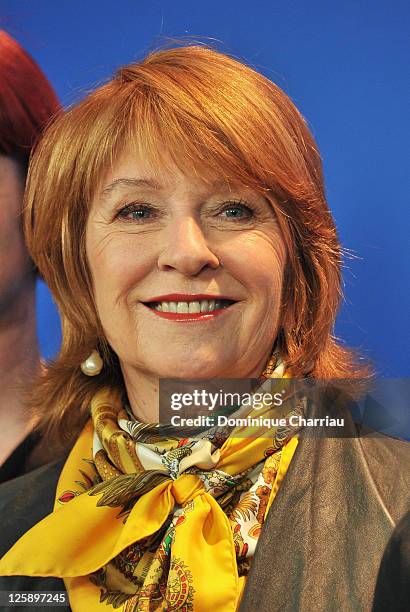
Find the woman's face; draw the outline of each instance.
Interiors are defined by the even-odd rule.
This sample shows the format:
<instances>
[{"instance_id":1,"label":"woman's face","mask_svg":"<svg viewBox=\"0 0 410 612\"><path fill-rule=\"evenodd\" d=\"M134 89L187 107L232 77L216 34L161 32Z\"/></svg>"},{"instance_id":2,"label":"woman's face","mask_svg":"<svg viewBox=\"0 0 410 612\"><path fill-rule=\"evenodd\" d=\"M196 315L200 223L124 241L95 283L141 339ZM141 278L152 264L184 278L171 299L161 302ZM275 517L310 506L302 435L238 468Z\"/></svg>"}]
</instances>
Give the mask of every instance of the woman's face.
<instances>
[{"instance_id":1,"label":"woman's face","mask_svg":"<svg viewBox=\"0 0 410 612\"><path fill-rule=\"evenodd\" d=\"M23 174L17 162L0 154L0 319L17 316L17 302L28 288L32 291L34 279L32 268L24 242L21 219L21 211L24 189L24 181Z\"/></svg>"},{"instance_id":2,"label":"woman's face","mask_svg":"<svg viewBox=\"0 0 410 612\"><path fill-rule=\"evenodd\" d=\"M107 340L119 358L126 382L136 373L163 378L254 377L261 372L269 356L278 331L282 284L286 255L285 245L272 208L264 197L244 187L228 186L226 182L205 180L183 174L177 169L153 168L133 154L126 154L105 177L91 207L86 230L86 251L92 278L97 309Z\"/></svg>"}]
</instances>

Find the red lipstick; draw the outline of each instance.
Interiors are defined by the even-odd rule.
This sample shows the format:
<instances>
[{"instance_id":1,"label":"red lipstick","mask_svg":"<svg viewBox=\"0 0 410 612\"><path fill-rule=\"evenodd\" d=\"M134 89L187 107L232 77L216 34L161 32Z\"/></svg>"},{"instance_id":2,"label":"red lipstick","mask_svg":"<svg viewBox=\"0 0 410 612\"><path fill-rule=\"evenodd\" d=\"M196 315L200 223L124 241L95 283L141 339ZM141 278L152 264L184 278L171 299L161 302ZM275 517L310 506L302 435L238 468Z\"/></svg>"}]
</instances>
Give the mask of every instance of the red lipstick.
<instances>
[{"instance_id":1,"label":"red lipstick","mask_svg":"<svg viewBox=\"0 0 410 612\"><path fill-rule=\"evenodd\" d=\"M205 300L206 299L221 300L238 301L226 296L222 295L200 294L192 294L172 293L153 297L148 300L144 300L144 303L170 301L180 302L195 301Z\"/></svg>"},{"instance_id":2,"label":"red lipstick","mask_svg":"<svg viewBox=\"0 0 410 612\"><path fill-rule=\"evenodd\" d=\"M213 319L218 316L224 313L228 308L223 308L215 310L210 312L196 313L179 313L163 312L155 310L150 308L149 310L154 314L164 319L172 320L176 322L192 322L205 321Z\"/></svg>"}]
</instances>

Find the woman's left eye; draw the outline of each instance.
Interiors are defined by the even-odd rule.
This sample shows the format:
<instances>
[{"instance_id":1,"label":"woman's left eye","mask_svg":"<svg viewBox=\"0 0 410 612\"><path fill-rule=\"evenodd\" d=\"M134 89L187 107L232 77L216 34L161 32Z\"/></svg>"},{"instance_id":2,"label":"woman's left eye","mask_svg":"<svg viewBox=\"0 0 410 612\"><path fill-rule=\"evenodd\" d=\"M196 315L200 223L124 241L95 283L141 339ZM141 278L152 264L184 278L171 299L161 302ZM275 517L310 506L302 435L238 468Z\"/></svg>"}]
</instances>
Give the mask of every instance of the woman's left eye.
<instances>
[{"instance_id":1,"label":"woman's left eye","mask_svg":"<svg viewBox=\"0 0 410 612\"><path fill-rule=\"evenodd\" d=\"M253 215L253 210L249 206L242 202L229 202L223 209L220 214L225 214L225 217L231 219L250 219Z\"/></svg>"}]
</instances>

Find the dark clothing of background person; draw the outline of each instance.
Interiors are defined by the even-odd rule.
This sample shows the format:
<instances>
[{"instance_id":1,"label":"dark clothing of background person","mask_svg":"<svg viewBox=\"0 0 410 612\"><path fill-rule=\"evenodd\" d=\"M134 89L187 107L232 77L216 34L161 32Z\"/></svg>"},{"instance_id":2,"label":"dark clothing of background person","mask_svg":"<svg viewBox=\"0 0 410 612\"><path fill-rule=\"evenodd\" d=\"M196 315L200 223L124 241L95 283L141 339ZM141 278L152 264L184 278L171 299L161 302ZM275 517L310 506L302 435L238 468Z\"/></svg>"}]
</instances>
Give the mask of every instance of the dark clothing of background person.
<instances>
[{"instance_id":1,"label":"dark clothing of background person","mask_svg":"<svg viewBox=\"0 0 410 612\"><path fill-rule=\"evenodd\" d=\"M37 433L32 433L27 436L0 467L0 484L24 474L34 467L30 462L30 459L33 452L40 439L40 435Z\"/></svg>"},{"instance_id":2,"label":"dark clothing of background person","mask_svg":"<svg viewBox=\"0 0 410 612\"><path fill-rule=\"evenodd\" d=\"M407 612L410 608L410 510L396 527L390 539L383 556L376 585L373 608L372 612Z\"/></svg>"}]
</instances>

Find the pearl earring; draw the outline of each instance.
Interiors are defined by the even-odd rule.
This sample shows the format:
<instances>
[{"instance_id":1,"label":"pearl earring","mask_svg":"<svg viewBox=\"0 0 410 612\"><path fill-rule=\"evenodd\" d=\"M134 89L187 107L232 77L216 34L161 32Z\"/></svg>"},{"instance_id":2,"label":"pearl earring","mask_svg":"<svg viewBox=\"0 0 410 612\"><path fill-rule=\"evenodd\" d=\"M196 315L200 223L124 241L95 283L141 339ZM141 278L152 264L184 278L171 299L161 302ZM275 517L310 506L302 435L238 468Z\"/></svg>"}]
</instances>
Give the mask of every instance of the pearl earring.
<instances>
[{"instance_id":1,"label":"pearl earring","mask_svg":"<svg viewBox=\"0 0 410 612\"><path fill-rule=\"evenodd\" d=\"M101 371L103 367L103 362L101 357L97 350L93 350L89 356L85 361L81 363L81 369L84 374L88 376L94 376L98 375Z\"/></svg>"}]
</instances>

